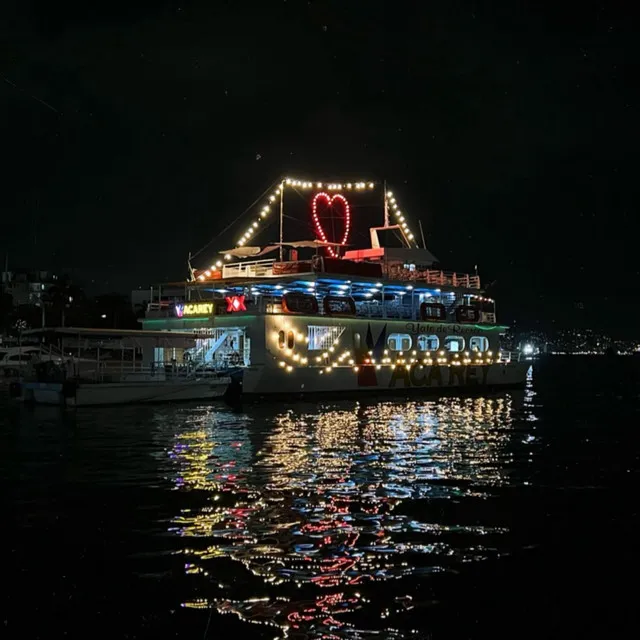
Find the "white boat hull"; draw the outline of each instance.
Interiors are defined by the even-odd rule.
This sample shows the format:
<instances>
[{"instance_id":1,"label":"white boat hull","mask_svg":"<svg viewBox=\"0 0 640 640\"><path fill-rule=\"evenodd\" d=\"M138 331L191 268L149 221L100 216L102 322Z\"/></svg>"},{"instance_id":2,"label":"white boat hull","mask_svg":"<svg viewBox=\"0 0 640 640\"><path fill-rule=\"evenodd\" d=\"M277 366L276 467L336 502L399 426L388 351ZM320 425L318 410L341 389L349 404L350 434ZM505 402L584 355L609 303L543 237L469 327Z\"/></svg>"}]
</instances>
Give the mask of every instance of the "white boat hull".
<instances>
[{"instance_id":1,"label":"white boat hull","mask_svg":"<svg viewBox=\"0 0 640 640\"><path fill-rule=\"evenodd\" d=\"M23 399L34 404L80 407L169 402L196 400L210 401L223 398L231 380L223 378L214 380L168 381L148 382L96 383L80 383L73 387L65 387L60 383L28 383L24 385Z\"/></svg>"},{"instance_id":2,"label":"white boat hull","mask_svg":"<svg viewBox=\"0 0 640 640\"><path fill-rule=\"evenodd\" d=\"M362 366L357 372L350 367L335 367L329 372L320 368L301 368L288 372L282 368L270 366L252 367L245 370L243 381L243 395L334 394L342 392L356 393L367 392L381 395L407 392L428 393L455 389L473 391L523 386L531 363L504 363L476 366L414 366L409 369L399 366L394 369L387 367Z\"/></svg>"}]
</instances>

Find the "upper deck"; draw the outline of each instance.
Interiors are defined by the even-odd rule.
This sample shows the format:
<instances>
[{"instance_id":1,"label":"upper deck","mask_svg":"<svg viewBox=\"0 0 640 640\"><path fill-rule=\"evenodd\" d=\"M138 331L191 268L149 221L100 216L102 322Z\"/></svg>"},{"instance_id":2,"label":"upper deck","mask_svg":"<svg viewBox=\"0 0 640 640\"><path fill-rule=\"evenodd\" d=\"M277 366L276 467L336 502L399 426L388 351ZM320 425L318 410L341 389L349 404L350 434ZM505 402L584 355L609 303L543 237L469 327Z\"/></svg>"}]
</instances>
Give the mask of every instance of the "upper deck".
<instances>
[{"instance_id":1,"label":"upper deck","mask_svg":"<svg viewBox=\"0 0 640 640\"><path fill-rule=\"evenodd\" d=\"M198 282L254 280L280 278L288 274L295 274L299 276L316 276L320 273L328 273L318 269L318 263L326 266L327 262L321 259L314 264L314 260L279 262L273 259L248 261L231 264L225 264L218 268L214 265L209 269L199 272L197 276ZM382 264L379 274L381 278L402 282L473 290L481 290L480 279L478 275L434 269L419 269L401 265L392 265ZM333 270L328 272L335 276L343 276L358 275L357 273L341 273L340 268L352 261L342 261L342 265L336 264Z\"/></svg>"},{"instance_id":2,"label":"upper deck","mask_svg":"<svg viewBox=\"0 0 640 640\"><path fill-rule=\"evenodd\" d=\"M415 320L464 323L468 322L496 324L494 301L482 295L479 276L431 269L423 270L404 268L387 271L386 277L372 277L369 264L362 270L352 260L318 261L301 261L279 262L272 260L247 261L209 270L184 287L184 294L176 295L160 288L156 290L157 298L148 305L147 318L157 318L233 314L265 314L282 313ZM333 269L351 270L355 273L333 273Z\"/></svg>"},{"instance_id":3,"label":"upper deck","mask_svg":"<svg viewBox=\"0 0 640 640\"><path fill-rule=\"evenodd\" d=\"M274 184L272 193L264 192L265 202L234 248L216 252L219 258L208 268L194 269L189 261L191 280L184 285L184 295L162 295L162 290L156 290L157 298L149 305L147 317L175 317L232 314L292 314L413 319L437 322L496 324L494 301L484 296L479 275L441 270L437 259L427 247L420 225L421 245L409 227L407 213L401 209L397 196L384 185L362 180L347 182L297 180L285 178ZM293 228L302 239L285 242L285 231ZM277 238L271 221L279 221ZM369 235L369 246L362 246L362 240Z\"/></svg>"}]
</instances>

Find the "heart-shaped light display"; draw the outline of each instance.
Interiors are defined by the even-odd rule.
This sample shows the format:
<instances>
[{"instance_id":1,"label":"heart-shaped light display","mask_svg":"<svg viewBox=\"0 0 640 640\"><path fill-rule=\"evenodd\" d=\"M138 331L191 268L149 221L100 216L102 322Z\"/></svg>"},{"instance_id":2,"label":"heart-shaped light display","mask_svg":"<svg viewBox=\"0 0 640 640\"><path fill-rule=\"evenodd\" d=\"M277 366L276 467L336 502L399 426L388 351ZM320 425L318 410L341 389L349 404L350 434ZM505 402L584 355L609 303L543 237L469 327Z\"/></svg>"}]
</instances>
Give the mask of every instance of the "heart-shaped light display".
<instances>
[{"instance_id":1,"label":"heart-shaped light display","mask_svg":"<svg viewBox=\"0 0 640 640\"><path fill-rule=\"evenodd\" d=\"M319 192L314 197L312 201L312 216L317 234L323 243L329 241L320 221L318 214L318 203L325 200L327 207L332 207L335 203L339 203L343 206L344 220L344 233L342 239L338 242L344 246L347 242L350 230L350 207L346 198L340 194L335 194L331 196L324 192ZM339 257L333 246L328 246L327 250L330 256L335 257Z\"/></svg>"}]
</instances>

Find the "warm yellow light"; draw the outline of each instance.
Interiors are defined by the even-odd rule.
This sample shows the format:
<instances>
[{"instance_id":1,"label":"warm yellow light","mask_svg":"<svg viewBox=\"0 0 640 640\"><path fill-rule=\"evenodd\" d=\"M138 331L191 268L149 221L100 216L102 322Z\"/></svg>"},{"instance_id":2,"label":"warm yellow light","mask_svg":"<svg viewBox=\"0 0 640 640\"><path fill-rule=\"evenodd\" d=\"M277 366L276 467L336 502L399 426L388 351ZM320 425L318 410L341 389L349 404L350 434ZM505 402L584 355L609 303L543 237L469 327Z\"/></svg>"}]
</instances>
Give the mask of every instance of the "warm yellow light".
<instances>
[{"instance_id":1,"label":"warm yellow light","mask_svg":"<svg viewBox=\"0 0 640 640\"><path fill-rule=\"evenodd\" d=\"M359 367L357 366L356 366L353 368L354 372L358 372L359 371Z\"/></svg>"},{"instance_id":2,"label":"warm yellow light","mask_svg":"<svg viewBox=\"0 0 640 640\"><path fill-rule=\"evenodd\" d=\"M286 371L290 373L293 369L294 368L290 365L286 367Z\"/></svg>"},{"instance_id":3,"label":"warm yellow light","mask_svg":"<svg viewBox=\"0 0 640 640\"><path fill-rule=\"evenodd\" d=\"M369 188L372 189L373 189L375 185L374 184L372 181L370 184L369 182Z\"/></svg>"},{"instance_id":4,"label":"warm yellow light","mask_svg":"<svg viewBox=\"0 0 640 640\"><path fill-rule=\"evenodd\" d=\"M279 364L280 367L284 368L286 365L287 364L283 361L280 361Z\"/></svg>"}]
</instances>

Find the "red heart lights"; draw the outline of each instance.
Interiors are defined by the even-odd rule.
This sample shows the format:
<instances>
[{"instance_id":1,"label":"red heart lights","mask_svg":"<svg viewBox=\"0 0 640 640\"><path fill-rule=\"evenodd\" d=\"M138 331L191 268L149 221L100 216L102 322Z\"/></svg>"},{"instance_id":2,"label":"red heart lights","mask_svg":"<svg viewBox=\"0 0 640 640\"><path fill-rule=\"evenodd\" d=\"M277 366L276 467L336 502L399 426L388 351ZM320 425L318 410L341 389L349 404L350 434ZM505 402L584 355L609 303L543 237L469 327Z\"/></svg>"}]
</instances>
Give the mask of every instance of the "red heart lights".
<instances>
[{"instance_id":1,"label":"red heart lights","mask_svg":"<svg viewBox=\"0 0 640 640\"><path fill-rule=\"evenodd\" d=\"M346 245L350 230L350 207L346 198L340 194L335 194L331 196L323 191L315 195L312 201L312 216L317 234L322 242L329 242L320 221L318 214L318 203L322 200L326 202L328 207L334 206L334 202L338 202L342 204L344 212L344 219L345 227L343 237L339 244ZM332 246L328 246L327 250L330 256L335 257L339 256Z\"/></svg>"}]
</instances>

